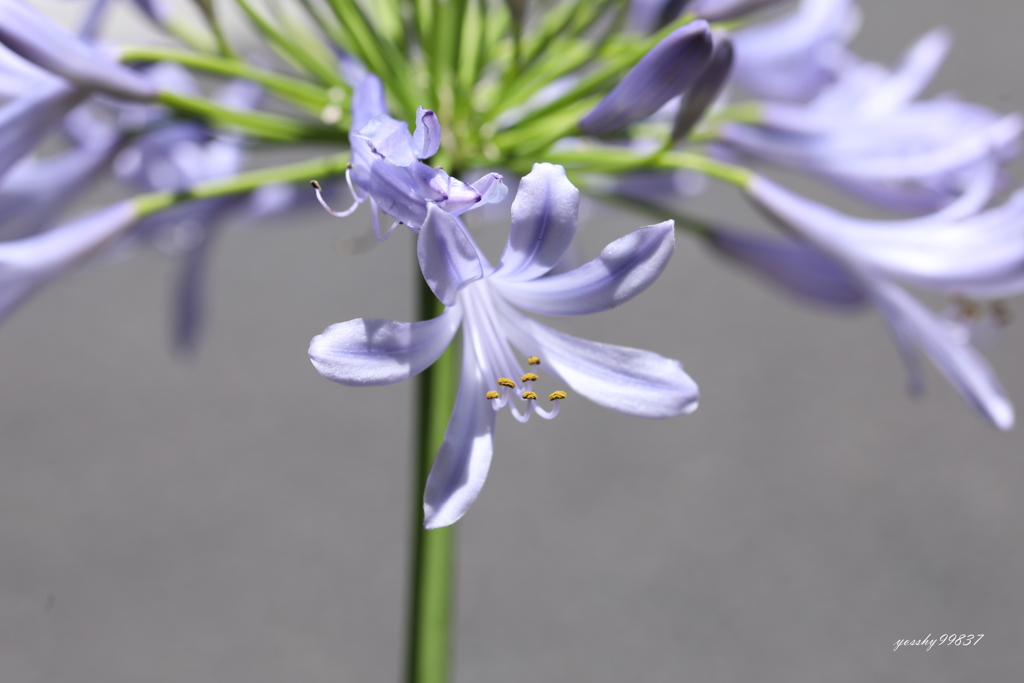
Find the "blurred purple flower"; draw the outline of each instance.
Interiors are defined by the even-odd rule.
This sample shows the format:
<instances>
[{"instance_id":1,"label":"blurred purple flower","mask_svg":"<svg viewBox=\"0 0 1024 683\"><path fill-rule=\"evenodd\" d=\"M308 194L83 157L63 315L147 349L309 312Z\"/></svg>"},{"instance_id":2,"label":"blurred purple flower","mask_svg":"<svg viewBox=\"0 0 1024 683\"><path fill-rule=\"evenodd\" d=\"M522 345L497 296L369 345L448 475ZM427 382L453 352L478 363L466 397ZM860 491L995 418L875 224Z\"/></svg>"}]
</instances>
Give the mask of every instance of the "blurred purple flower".
<instances>
[{"instance_id":1,"label":"blurred purple flower","mask_svg":"<svg viewBox=\"0 0 1024 683\"><path fill-rule=\"evenodd\" d=\"M438 318L410 324L378 319L358 319L330 326L310 343L310 358L321 375L343 384L361 386L389 384L409 378L433 364L463 327L463 374L451 420L429 476L424 497L425 527L434 528L454 524L478 496L491 463L496 412L507 405L518 422L526 422L533 413L549 419L554 417L566 392L551 393L555 406L549 411L538 407L533 385L539 378L531 372L525 374L511 347L528 356L529 365L545 364L572 389L598 403L632 415L656 418L676 416L696 409L698 388L677 362L646 351L586 341L553 330L520 313L516 307L546 315L582 315L610 309L638 295L660 275L675 248L672 222L639 229L607 246L598 258L564 274L549 274L574 239L580 195L559 166L538 163L522 181L512 207L511 232L498 266L490 266L458 219L431 204L416 247L422 272L430 287L448 307Z\"/></svg>"},{"instance_id":2,"label":"blurred purple flower","mask_svg":"<svg viewBox=\"0 0 1024 683\"><path fill-rule=\"evenodd\" d=\"M101 50L68 32L40 12L18 0L0 0L0 42L25 59L83 89L98 90L126 99L149 100L156 96L158 90L144 76L120 64Z\"/></svg>"},{"instance_id":3,"label":"blurred purple flower","mask_svg":"<svg viewBox=\"0 0 1024 683\"><path fill-rule=\"evenodd\" d=\"M864 63L848 67L837 82L804 106L770 101L762 104L762 124L758 126L730 123L723 125L717 135L731 150L822 176L862 199L892 210L908 213L936 210L956 196L973 175L1005 162L1016 153L1023 122L1018 114L1002 117L985 108L946 97L915 103L941 63L951 41L945 30L929 32L910 49L899 68L891 72L875 64Z\"/></svg>"},{"instance_id":4,"label":"blurred purple flower","mask_svg":"<svg viewBox=\"0 0 1024 683\"><path fill-rule=\"evenodd\" d=\"M962 396L1000 430L1010 429L1015 419L1012 405L986 362L969 343L969 338L907 294L895 281L965 297L986 299L1024 292L1024 191L1019 191L1002 206L983 211L994 189L994 171L977 176L962 197L935 214L913 219L888 221L853 218L795 194L760 176L747 187L750 197L764 210L844 264L857 276L889 327L906 360L913 389L921 384L915 349L923 350Z\"/></svg>"}]
</instances>

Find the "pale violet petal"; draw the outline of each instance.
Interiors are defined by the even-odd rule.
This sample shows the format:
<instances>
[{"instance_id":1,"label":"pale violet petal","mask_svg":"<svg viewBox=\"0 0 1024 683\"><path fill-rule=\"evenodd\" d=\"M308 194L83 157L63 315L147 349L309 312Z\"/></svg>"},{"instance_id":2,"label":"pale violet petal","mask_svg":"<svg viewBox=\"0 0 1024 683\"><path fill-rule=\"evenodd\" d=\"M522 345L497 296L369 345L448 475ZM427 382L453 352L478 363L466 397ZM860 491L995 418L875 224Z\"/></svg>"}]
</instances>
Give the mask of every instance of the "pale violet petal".
<instances>
[{"instance_id":1,"label":"pale violet petal","mask_svg":"<svg viewBox=\"0 0 1024 683\"><path fill-rule=\"evenodd\" d=\"M503 183L501 174L495 173L488 173L472 184L472 188L481 196L479 202L481 205L501 202L508 195L508 187Z\"/></svg>"},{"instance_id":2,"label":"pale violet petal","mask_svg":"<svg viewBox=\"0 0 1024 683\"><path fill-rule=\"evenodd\" d=\"M587 134L600 135L612 132L651 115L671 99L686 91L701 74L711 53L712 41L710 30L706 21L696 20L677 29L652 48L597 105L579 124L581 130Z\"/></svg>"},{"instance_id":3,"label":"pale violet petal","mask_svg":"<svg viewBox=\"0 0 1024 683\"><path fill-rule=\"evenodd\" d=\"M452 305L459 290L467 284L483 277L483 265L474 244L455 218L433 204L429 204L426 218L423 223L417 242L417 254L423 277L439 300L448 305Z\"/></svg>"},{"instance_id":4,"label":"pale violet petal","mask_svg":"<svg viewBox=\"0 0 1024 683\"><path fill-rule=\"evenodd\" d=\"M351 130L356 131L364 127L376 117L388 114L383 84L378 77L372 74L368 74L361 79L353 89L352 104L352 123Z\"/></svg>"},{"instance_id":5,"label":"pale violet petal","mask_svg":"<svg viewBox=\"0 0 1024 683\"><path fill-rule=\"evenodd\" d=\"M357 140L365 141L369 146L371 152L389 163L399 166L407 166L417 161L411 146L412 138L408 130L407 124L385 115L380 115L352 134L352 143L354 148L358 144Z\"/></svg>"},{"instance_id":6,"label":"pale violet petal","mask_svg":"<svg viewBox=\"0 0 1024 683\"><path fill-rule=\"evenodd\" d=\"M437 453L427 479L424 495L424 527L430 529L451 525L461 518L478 496L487 476L493 453L493 435L496 413L486 398L489 378L485 378L473 345L464 333L462 373L456 401L446 430L444 442Z\"/></svg>"},{"instance_id":7,"label":"pale violet petal","mask_svg":"<svg viewBox=\"0 0 1024 683\"><path fill-rule=\"evenodd\" d=\"M809 244L777 237L756 234L715 227L708 236L708 242L716 251L751 269L770 282L800 297L816 303L839 307L859 306L865 302L865 291L859 280L842 264Z\"/></svg>"},{"instance_id":8,"label":"pale violet petal","mask_svg":"<svg viewBox=\"0 0 1024 683\"><path fill-rule=\"evenodd\" d=\"M435 318L421 322L404 323L380 319L357 319L332 325L310 342L309 355L314 366L322 376L345 385L366 386L392 384L412 377L432 365L450 344L461 323L462 315L459 307L451 307Z\"/></svg>"},{"instance_id":9,"label":"pale violet petal","mask_svg":"<svg viewBox=\"0 0 1024 683\"><path fill-rule=\"evenodd\" d=\"M569 272L528 281L505 281L501 277L489 280L507 301L532 312L548 315L582 315L606 310L625 302L642 292L661 274L673 253L674 245L674 222L667 221L660 224L639 229L605 247L599 257Z\"/></svg>"},{"instance_id":10,"label":"pale violet petal","mask_svg":"<svg viewBox=\"0 0 1024 683\"><path fill-rule=\"evenodd\" d=\"M439 150L441 139L441 129L436 114L431 110L421 107L416 111L416 124L412 139L412 152L416 158L425 159L433 156Z\"/></svg>"},{"instance_id":11,"label":"pale violet petal","mask_svg":"<svg viewBox=\"0 0 1024 683\"><path fill-rule=\"evenodd\" d=\"M132 202L124 201L94 212L84 217L43 233L19 240L0 243L0 319L31 294L62 273L90 257L130 231L138 222L138 210Z\"/></svg>"},{"instance_id":12,"label":"pale violet petal","mask_svg":"<svg viewBox=\"0 0 1024 683\"><path fill-rule=\"evenodd\" d=\"M98 89L123 98L149 100L156 96L157 90L149 80L139 73L116 62L103 52L73 35L39 11L17 0L0 0L0 42L27 60L84 88Z\"/></svg>"},{"instance_id":13,"label":"pale violet petal","mask_svg":"<svg viewBox=\"0 0 1024 683\"><path fill-rule=\"evenodd\" d=\"M521 181L511 209L511 230L496 273L507 279L529 280L543 275L552 268L572 241L576 231L579 207L579 192L567 178L563 167L539 162Z\"/></svg>"},{"instance_id":14,"label":"pale violet petal","mask_svg":"<svg viewBox=\"0 0 1024 683\"><path fill-rule=\"evenodd\" d=\"M603 406L631 415L653 418L665 418L693 412L697 406L699 393L697 385L684 371L680 363L649 351L583 340L551 329L514 310L497 298L496 303L504 322L503 331L523 355L538 356L544 365L560 377L576 392Z\"/></svg>"},{"instance_id":15,"label":"pale violet petal","mask_svg":"<svg viewBox=\"0 0 1024 683\"><path fill-rule=\"evenodd\" d=\"M947 322L941 320L898 286L882 280L873 280L871 284L873 294L885 314L899 317L901 334L908 336L928 355L937 368L964 399L1001 431L1010 429L1014 422L1014 409L994 373L983 357L966 341L954 333Z\"/></svg>"}]
</instances>

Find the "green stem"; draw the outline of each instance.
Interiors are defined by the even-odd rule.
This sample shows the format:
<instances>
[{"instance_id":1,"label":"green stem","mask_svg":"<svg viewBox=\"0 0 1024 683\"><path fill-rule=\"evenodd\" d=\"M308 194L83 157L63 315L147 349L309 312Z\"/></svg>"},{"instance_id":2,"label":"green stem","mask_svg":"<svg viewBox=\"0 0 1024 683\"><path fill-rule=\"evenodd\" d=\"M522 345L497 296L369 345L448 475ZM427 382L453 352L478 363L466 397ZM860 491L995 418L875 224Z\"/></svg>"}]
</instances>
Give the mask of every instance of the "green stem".
<instances>
[{"instance_id":1,"label":"green stem","mask_svg":"<svg viewBox=\"0 0 1024 683\"><path fill-rule=\"evenodd\" d=\"M243 173L226 178L200 183L185 191L177 193L169 192L155 192L138 196L133 200L140 218L164 210L184 201L213 198L251 191L266 184L275 183L307 182L315 179L339 175L345 172L349 159L349 153L345 152L311 160Z\"/></svg>"},{"instance_id":2,"label":"green stem","mask_svg":"<svg viewBox=\"0 0 1024 683\"><path fill-rule=\"evenodd\" d=\"M157 97L157 101L184 115L201 119L212 125L242 133L258 138L281 142L294 142L302 140L329 140L343 143L346 139L343 131L318 124L308 123L284 116L260 111L243 111L226 108L213 101L198 97L187 96L162 90Z\"/></svg>"},{"instance_id":3,"label":"green stem","mask_svg":"<svg viewBox=\"0 0 1024 683\"><path fill-rule=\"evenodd\" d=\"M243 61L231 58L226 58L182 49L144 45L130 45L121 47L119 57L121 62L157 62L168 61L177 63L187 67L225 76L247 80L263 85L281 97L317 113L329 102L325 89L303 80L256 68Z\"/></svg>"},{"instance_id":4,"label":"green stem","mask_svg":"<svg viewBox=\"0 0 1024 683\"><path fill-rule=\"evenodd\" d=\"M434 456L442 442L459 383L454 343L444 353L437 362L420 375L418 397L417 445L414 468L413 508L411 516L412 548L405 679L407 683L447 683L449 678L453 603L454 534L452 527L430 530L423 529L422 495ZM434 318L445 309L422 279L419 284L419 301L420 319Z\"/></svg>"}]
</instances>

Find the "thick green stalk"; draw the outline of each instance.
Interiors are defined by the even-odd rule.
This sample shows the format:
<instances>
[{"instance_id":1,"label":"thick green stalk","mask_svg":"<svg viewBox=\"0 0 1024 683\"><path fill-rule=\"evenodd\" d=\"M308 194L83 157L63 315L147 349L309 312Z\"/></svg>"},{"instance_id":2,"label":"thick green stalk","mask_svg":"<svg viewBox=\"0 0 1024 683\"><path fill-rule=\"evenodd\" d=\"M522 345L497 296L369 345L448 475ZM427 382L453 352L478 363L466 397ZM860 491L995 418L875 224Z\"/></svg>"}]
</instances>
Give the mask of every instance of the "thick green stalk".
<instances>
[{"instance_id":1,"label":"thick green stalk","mask_svg":"<svg viewBox=\"0 0 1024 683\"><path fill-rule=\"evenodd\" d=\"M424 530L422 498L426 481L434 456L441 444L454 402L459 376L454 343L434 365L420 375L418 393L417 436L414 467L413 508L411 516L412 548L405 677L406 683L446 683L449 679L453 601L454 532L452 527L430 530ZM445 309L422 279L419 283L419 308L421 320L436 317Z\"/></svg>"}]
</instances>

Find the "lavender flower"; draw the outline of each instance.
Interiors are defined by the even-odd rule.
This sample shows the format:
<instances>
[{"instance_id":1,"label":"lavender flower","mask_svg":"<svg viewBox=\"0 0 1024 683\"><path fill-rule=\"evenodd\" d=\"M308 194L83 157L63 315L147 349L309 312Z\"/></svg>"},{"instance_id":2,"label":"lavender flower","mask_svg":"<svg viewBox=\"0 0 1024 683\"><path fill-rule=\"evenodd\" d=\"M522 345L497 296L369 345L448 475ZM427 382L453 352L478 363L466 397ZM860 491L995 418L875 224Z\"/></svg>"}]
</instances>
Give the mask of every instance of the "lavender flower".
<instances>
[{"instance_id":1,"label":"lavender flower","mask_svg":"<svg viewBox=\"0 0 1024 683\"><path fill-rule=\"evenodd\" d=\"M974 178L972 185L958 200L931 216L899 221L879 221L853 218L796 195L762 177L756 177L747 188L750 197L778 220L807 238L850 269L887 322L907 362L912 388L921 385L914 349L922 349L960 394L999 429L1008 430L1014 422L1013 408L990 368L968 342L964 333L936 316L902 290L895 281L967 297L986 298L1009 296L1024 290L1024 191L1020 191L1002 206L982 212L994 188L994 172Z\"/></svg>"},{"instance_id":2,"label":"lavender flower","mask_svg":"<svg viewBox=\"0 0 1024 683\"><path fill-rule=\"evenodd\" d=\"M351 215L361 203L369 200L374 232L378 240L384 241L400 223L416 233L426 218L428 206L433 204L456 216L480 205L501 201L508 194L499 174L489 173L470 186L440 170L419 161L437 154L442 132L434 112L420 107L416 114L415 132L410 135L407 124L388 116L383 85L375 75L361 75L353 93L352 116L352 131L349 136L352 157L351 166L345 175L354 201L349 208L336 212L323 200L319 185L314 185L318 199L327 211L340 218ZM397 220L384 235L380 232L378 209Z\"/></svg>"},{"instance_id":3,"label":"lavender flower","mask_svg":"<svg viewBox=\"0 0 1024 683\"><path fill-rule=\"evenodd\" d=\"M478 496L490 466L496 412L507 405L518 422L526 422L534 413L548 420L556 416L565 391L553 391L551 411L538 407L537 374L524 372L511 347L526 355L530 367L542 363L573 390L606 407L642 417L670 417L693 411L697 404L698 388L677 362L646 351L586 341L553 330L523 315L516 307L547 315L582 315L605 310L633 298L654 281L666 265L675 245L672 221L640 229L608 245L598 258L564 274L548 275L572 241L576 229L579 195L559 166L538 163L522 181L512 207L511 231L498 267L491 267L457 219L431 204L420 233L417 250L423 275L447 309L436 319L413 323L359 319L333 325L311 341L310 358L321 375L346 385L363 386L389 384L409 378L432 364L450 344L461 325L463 332L462 377L452 417L427 482L424 499L425 527L432 528L454 524Z\"/></svg>"},{"instance_id":4,"label":"lavender flower","mask_svg":"<svg viewBox=\"0 0 1024 683\"><path fill-rule=\"evenodd\" d=\"M1015 154L1023 120L1019 115L1000 117L988 109L946 97L923 102L912 101L927 85L941 63L951 41L946 31L936 30L923 37L908 52L899 68L891 72L875 64L859 63L844 70L838 81L805 105L769 101L762 104L762 124L757 127L729 122L719 129L719 138L732 150L819 175L863 199L892 210L909 213L936 210L958 194L973 175L999 165Z\"/></svg>"}]
</instances>

